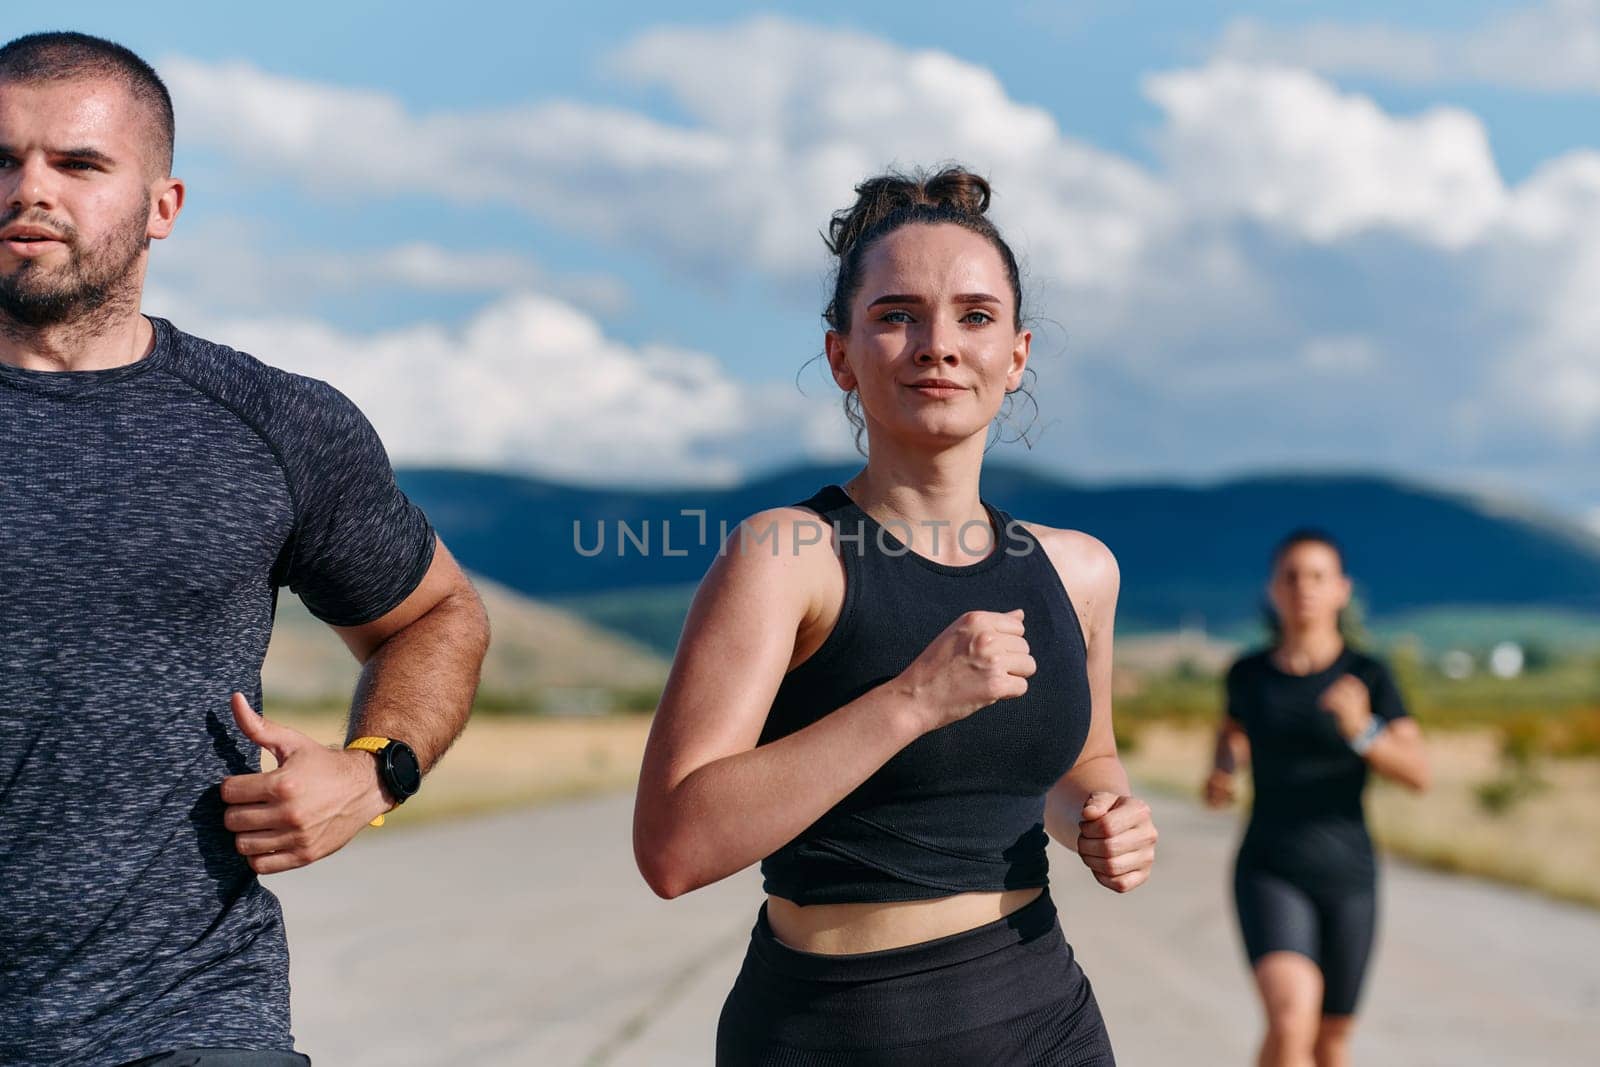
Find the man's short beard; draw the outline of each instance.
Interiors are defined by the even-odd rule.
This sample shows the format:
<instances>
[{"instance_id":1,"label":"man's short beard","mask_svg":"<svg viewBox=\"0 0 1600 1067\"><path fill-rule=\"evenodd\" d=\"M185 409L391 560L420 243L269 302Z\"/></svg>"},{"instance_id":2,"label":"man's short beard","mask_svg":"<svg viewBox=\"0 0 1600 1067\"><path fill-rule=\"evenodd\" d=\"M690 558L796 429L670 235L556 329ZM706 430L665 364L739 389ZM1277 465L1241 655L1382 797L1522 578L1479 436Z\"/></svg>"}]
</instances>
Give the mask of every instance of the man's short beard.
<instances>
[{"instance_id":1,"label":"man's short beard","mask_svg":"<svg viewBox=\"0 0 1600 1067\"><path fill-rule=\"evenodd\" d=\"M137 284L133 279L136 263L148 245L148 203L143 203L97 246L83 251L78 247L76 230L62 227L70 256L68 264L47 274L36 261L25 261L9 274L0 275L0 312L14 327L30 332L52 327L73 326L92 329L101 318L116 311L130 296L137 301ZM0 219L0 226L9 225L23 213L13 212Z\"/></svg>"}]
</instances>

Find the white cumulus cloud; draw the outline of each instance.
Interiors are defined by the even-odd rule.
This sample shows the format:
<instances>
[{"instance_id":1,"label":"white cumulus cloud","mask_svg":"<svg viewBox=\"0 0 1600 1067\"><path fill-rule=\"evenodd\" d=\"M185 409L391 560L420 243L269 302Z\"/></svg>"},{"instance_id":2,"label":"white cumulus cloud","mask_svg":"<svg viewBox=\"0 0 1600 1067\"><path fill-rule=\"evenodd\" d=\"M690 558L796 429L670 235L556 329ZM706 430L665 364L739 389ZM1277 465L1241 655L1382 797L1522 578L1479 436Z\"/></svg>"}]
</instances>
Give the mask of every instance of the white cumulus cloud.
<instances>
[{"instance_id":1,"label":"white cumulus cloud","mask_svg":"<svg viewBox=\"0 0 1600 1067\"><path fill-rule=\"evenodd\" d=\"M1331 73L1374 75L1406 83L1478 83L1528 90L1558 92L1600 92L1600 0L1550 0L1499 14L1463 31L1415 30L1377 21L1363 24L1326 20L1291 26L1275 25L1251 18L1236 19L1225 29L1216 51L1222 57L1250 62L1281 63Z\"/></svg>"},{"instance_id":2,"label":"white cumulus cloud","mask_svg":"<svg viewBox=\"0 0 1600 1067\"><path fill-rule=\"evenodd\" d=\"M993 72L934 50L911 52L876 38L766 16L722 28L656 30L621 48L609 62L615 75L666 89L691 122L680 126L635 113L564 100L485 112L413 114L391 97L363 89L299 81L240 64L214 65L179 57L163 64L182 116L182 133L257 169L342 195L425 194L470 204L507 204L543 221L652 250L673 263L717 276L756 268L785 281L813 282L820 270L818 228L863 177L893 163L927 163L948 157L975 160L1007 191L1002 212L1015 219L1048 210L1053 220L1031 247L1055 278L1105 289L1134 268L1148 230L1166 213L1159 186L1133 164L1064 136L1048 111L1012 101Z\"/></svg>"},{"instance_id":3,"label":"white cumulus cloud","mask_svg":"<svg viewBox=\"0 0 1600 1067\"><path fill-rule=\"evenodd\" d=\"M1599 494L1600 392L1593 293L1600 284L1600 152L1570 152L1514 186L1501 177L1480 119L1457 107L1398 116L1267 49L1228 48L1235 57L1148 77L1144 88L1159 110L1150 167L1075 139L1048 110L1014 100L993 71L940 51L912 49L868 35L766 17L706 28L661 28L623 44L607 62L611 75L664 95L675 118L568 100L473 112L418 113L373 90L296 81L249 67L170 61L183 132L249 167L340 196L421 195L511 210L648 256L673 271L713 279L750 272L812 300L826 261L816 232L860 179L886 166L961 159L994 179L997 217L1028 265L1034 309L1065 326L1066 345L1035 347L1044 459L1097 475L1329 462L1398 466L1448 476L1514 470L1533 489L1582 480ZM566 431L587 442L615 431L653 450L657 466L694 465L693 436L752 442L722 401L715 364L659 395L678 400L599 404L604 391L562 378L462 377L461 405L493 381L579 398L552 423L571 417L600 429ZM831 442L830 414L809 414L762 447L804 452L796 441ZM638 373L650 357L589 332L581 342L540 340L541 352L598 346ZM1399 41L1388 53L1443 71L1456 53ZM659 415L703 387L712 399L703 423ZM505 303L432 352L471 350L477 326L512 315ZM459 451L474 434L436 431L421 439ZM651 418L676 428L660 443L640 434ZM759 466L784 456L748 448L737 458ZM750 406L791 404L791 385ZM367 338L363 351L402 352Z\"/></svg>"},{"instance_id":4,"label":"white cumulus cloud","mask_svg":"<svg viewBox=\"0 0 1600 1067\"><path fill-rule=\"evenodd\" d=\"M1168 117L1160 136L1175 182L1194 209L1246 216L1313 240L1332 241L1375 228L1392 228L1450 247L1475 239L1504 207L1505 193L1482 122L1463 110L1440 108L1409 119L1386 114L1370 98L1340 92L1321 79L1304 71L1217 63L1202 69L1166 73L1147 78L1146 90Z\"/></svg>"},{"instance_id":5,"label":"white cumulus cloud","mask_svg":"<svg viewBox=\"0 0 1600 1067\"><path fill-rule=\"evenodd\" d=\"M159 246L151 261L152 282L212 311L296 310L320 298L387 292L402 294L424 293L491 296L521 291L537 291L556 296L594 314L613 317L628 308L630 296L622 281L602 274L570 275L552 272L524 253L505 249L446 247L423 239L375 248L272 248L263 227L225 219L179 230L177 236Z\"/></svg>"},{"instance_id":6,"label":"white cumulus cloud","mask_svg":"<svg viewBox=\"0 0 1600 1067\"><path fill-rule=\"evenodd\" d=\"M147 295L147 309L171 317L179 327L250 353L272 365L328 381L352 398L373 423L396 464L441 464L515 469L594 482L682 481L725 482L740 475L748 440L785 433L804 443L823 406L820 401L731 381L718 361L704 354L665 346L629 346L607 336L593 317L555 298L531 293L511 294L488 307L457 329L424 322L371 333L346 331L307 317L233 317L208 314L177 294L153 288Z\"/></svg>"}]
</instances>

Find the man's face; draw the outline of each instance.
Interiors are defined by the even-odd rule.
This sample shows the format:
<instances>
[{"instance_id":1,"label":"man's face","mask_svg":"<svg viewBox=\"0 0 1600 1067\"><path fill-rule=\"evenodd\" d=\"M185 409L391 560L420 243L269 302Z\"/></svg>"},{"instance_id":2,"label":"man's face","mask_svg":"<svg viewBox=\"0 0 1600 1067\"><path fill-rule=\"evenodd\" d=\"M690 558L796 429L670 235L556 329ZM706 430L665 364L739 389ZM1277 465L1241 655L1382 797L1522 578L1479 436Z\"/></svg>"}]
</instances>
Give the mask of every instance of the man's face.
<instances>
[{"instance_id":1,"label":"man's face","mask_svg":"<svg viewBox=\"0 0 1600 1067\"><path fill-rule=\"evenodd\" d=\"M0 313L34 328L80 321L114 298L132 296L135 307L142 284L148 239L167 236L181 201L181 186L155 173L148 115L123 85L112 79L77 79L47 82L0 82Z\"/></svg>"}]
</instances>

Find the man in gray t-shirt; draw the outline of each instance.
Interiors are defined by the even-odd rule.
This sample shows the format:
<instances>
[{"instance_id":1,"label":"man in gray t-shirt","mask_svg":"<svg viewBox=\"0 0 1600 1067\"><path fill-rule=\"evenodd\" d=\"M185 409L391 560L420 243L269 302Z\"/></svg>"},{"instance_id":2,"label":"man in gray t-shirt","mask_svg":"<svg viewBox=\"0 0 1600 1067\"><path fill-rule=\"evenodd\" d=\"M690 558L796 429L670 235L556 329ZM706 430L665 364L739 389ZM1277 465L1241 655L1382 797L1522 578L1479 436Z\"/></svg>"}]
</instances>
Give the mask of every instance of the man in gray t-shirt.
<instances>
[{"instance_id":1,"label":"man in gray t-shirt","mask_svg":"<svg viewBox=\"0 0 1600 1067\"><path fill-rule=\"evenodd\" d=\"M466 722L489 632L479 600L420 510L400 492L379 439L356 407L326 383L284 372L139 313L149 240L167 237L182 206L184 186L171 177L171 102L153 71L125 49L79 34L22 37L0 48L0 998L0 1064L304 1064L289 1033L287 949L278 902L256 877L326 857L410 793ZM330 748L260 716L260 674L280 586L290 586L365 664L347 738L362 748ZM260 774L261 746L278 756L279 768Z\"/></svg>"}]
</instances>

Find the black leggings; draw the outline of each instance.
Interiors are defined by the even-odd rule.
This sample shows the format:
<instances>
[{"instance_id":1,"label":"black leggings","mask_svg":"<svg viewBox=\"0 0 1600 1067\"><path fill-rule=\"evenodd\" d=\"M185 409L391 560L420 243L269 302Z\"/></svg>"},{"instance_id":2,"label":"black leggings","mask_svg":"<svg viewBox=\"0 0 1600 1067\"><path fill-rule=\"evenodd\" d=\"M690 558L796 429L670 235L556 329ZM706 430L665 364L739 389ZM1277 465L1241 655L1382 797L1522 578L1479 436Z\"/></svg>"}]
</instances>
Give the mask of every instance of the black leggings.
<instances>
[{"instance_id":1,"label":"black leggings","mask_svg":"<svg viewBox=\"0 0 1600 1067\"><path fill-rule=\"evenodd\" d=\"M1324 980L1322 1012L1326 1015L1350 1015L1355 1013L1375 933L1377 908L1375 887L1333 890L1309 887L1246 861L1236 863L1234 885L1238 918L1247 954L1253 967L1268 952L1288 950L1306 956L1318 965Z\"/></svg>"},{"instance_id":2,"label":"black leggings","mask_svg":"<svg viewBox=\"0 0 1600 1067\"><path fill-rule=\"evenodd\" d=\"M717 1035L717 1067L1014 1067L1115 1067L1110 1042L1088 980L1063 937L1047 891L1037 899L996 922L928 942L876 952L842 955L802 952L784 945L774 937L762 905L740 974L722 1009Z\"/></svg>"}]
</instances>

